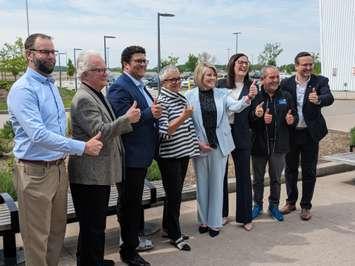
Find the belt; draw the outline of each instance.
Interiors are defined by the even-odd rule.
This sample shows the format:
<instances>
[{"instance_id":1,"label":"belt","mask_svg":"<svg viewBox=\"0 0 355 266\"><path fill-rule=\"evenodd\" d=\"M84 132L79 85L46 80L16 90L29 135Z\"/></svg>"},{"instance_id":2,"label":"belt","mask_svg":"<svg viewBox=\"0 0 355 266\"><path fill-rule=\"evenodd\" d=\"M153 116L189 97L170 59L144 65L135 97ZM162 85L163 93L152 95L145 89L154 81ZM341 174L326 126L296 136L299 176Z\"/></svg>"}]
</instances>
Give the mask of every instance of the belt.
<instances>
[{"instance_id":1,"label":"belt","mask_svg":"<svg viewBox=\"0 0 355 266\"><path fill-rule=\"evenodd\" d=\"M36 164L36 165L48 167L48 166L59 165L64 162L65 158L60 158L60 159L49 161L33 160L19 159L20 162L27 163Z\"/></svg>"}]
</instances>

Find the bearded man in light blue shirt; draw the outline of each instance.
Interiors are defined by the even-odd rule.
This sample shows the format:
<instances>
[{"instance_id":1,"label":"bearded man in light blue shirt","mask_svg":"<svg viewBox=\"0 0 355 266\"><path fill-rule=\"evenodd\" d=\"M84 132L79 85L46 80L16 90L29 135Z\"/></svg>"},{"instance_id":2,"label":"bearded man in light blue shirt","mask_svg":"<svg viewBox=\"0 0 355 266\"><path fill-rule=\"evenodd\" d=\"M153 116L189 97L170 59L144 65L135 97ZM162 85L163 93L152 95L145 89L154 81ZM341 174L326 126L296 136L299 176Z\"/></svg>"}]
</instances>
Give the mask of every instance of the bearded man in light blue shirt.
<instances>
[{"instance_id":1,"label":"bearded man in light blue shirt","mask_svg":"<svg viewBox=\"0 0 355 266\"><path fill-rule=\"evenodd\" d=\"M65 234L66 220L68 177L64 161L66 155L71 154L81 155L85 153L92 156L98 156L103 144L100 140L100 133L86 142L65 138L66 126L66 117L64 107L58 89L50 75L55 67L55 51L51 37L43 34L37 33L29 36L25 42L26 58L28 62L28 69L21 78L15 82L11 89L7 99L10 118L15 135L15 144L13 152L16 158L14 179L13 179L18 198L20 225L24 246L26 266L53 266L58 264Z\"/></svg>"}]
</instances>

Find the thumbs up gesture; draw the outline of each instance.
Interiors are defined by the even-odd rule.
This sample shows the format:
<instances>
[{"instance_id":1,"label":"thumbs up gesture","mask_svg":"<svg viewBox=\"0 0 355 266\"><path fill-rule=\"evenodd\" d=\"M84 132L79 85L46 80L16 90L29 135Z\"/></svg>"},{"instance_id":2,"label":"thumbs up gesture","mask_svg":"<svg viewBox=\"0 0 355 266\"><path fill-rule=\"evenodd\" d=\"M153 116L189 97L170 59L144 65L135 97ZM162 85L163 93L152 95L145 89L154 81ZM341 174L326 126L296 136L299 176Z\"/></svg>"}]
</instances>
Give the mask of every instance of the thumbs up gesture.
<instances>
[{"instance_id":1,"label":"thumbs up gesture","mask_svg":"<svg viewBox=\"0 0 355 266\"><path fill-rule=\"evenodd\" d=\"M248 98L252 100L257 94L258 93L256 84L256 80L253 80L253 81L249 89Z\"/></svg>"},{"instance_id":2,"label":"thumbs up gesture","mask_svg":"<svg viewBox=\"0 0 355 266\"><path fill-rule=\"evenodd\" d=\"M313 88L311 92L312 93L309 93L308 99L311 103L316 104L318 104L318 99L319 101L317 93L315 88Z\"/></svg>"},{"instance_id":3,"label":"thumbs up gesture","mask_svg":"<svg viewBox=\"0 0 355 266\"><path fill-rule=\"evenodd\" d=\"M182 111L182 115L184 119L184 120L191 116L193 112L193 107L191 106L185 106L183 112Z\"/></svg>"},{"instance_id":4,"label":"thumbs up gesture","mask_svg":"<svg viewBox=\"0 0 355 266\"><path fill-rule=\"evenodd\" d=\"M264 120L265 124L271 124L272 120L272 114L269 113L269 108L267 108L264 115Z\"/></svg>"},{"instance_id":5,"label":"thumbs up gesture","mask_svg":"<svg viewBox=\"0 0 355 266\"><path fill-rule=\"evenodd\" d=\"M141 116L141 113L139 108L137 108L137 103L138 102L134 101L131 107L127 110L126 114L130 123L137 123L139 120Z\"/></svg>"},{"instance_id":6,"label":"thumbs up gesture","mask_svg":"<svg viewBox=\"0 0 355 266\"><path fill-rule=\"evenodd\" d=\"M156 98L154 98L153 104L151 106L151 111L154 118L156 119L160 118L162 112L162 108L160 104L159 105Z\"/></svg>"},{"instance_id":7,"label":"thumbs up gesture","mask_svg":"<svg viewBox=\"0 0 355 266\"><path fill-rule=\"evenodd\" d=\"M261 102L260 104L256 106L255 113L256 116L260 118L263 116L264 112L263 107L263 103L265 102Z\"/></svg>"},{"instance_id":8,"label":"thumbs up gesture","mask_svg":"<svg viewBox=\"0 0 355 266\"><path fill-rule=\"evenodd\" d=\"M289 109L289 111L287 113L285 118L286 120L287 125L292 125L294 122L294 117L291 112L291 109Z\"/></svg>"},{"instance_id":9,"label":"thumbs up gesture","mask_svg":"<svg viewBox=\"0 0 355 266\"><path fill-rule=\"evenodd\" d=\"M98 134L85 143L85 147L84 152L85 153L92 156L98 156L103 146L103 144L100 140L101 136L101 132L98 132Z\"/></svg>"}]
</instances>

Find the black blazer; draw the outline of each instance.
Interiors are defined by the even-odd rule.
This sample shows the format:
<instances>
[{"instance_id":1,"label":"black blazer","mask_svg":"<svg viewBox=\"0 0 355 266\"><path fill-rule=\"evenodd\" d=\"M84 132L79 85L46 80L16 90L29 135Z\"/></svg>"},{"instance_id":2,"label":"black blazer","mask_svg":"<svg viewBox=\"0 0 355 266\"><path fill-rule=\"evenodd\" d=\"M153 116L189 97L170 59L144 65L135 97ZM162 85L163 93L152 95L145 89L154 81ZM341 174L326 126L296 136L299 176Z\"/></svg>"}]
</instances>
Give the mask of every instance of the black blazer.
<instances>
[{"instance_id":1,"label":"black blazer","mask_svg":"<svg viewBox=\"0 0 355 266\"><path fill-rule=\"evenodd\" d=\"M310 134L312 138L315 142L319 142L328 132L325 120L321 112L321 107L330 105L335 101L329 87L328 78L321 76L314 75L312 74L309 82L305 92L303 106L302 111L304 119ZM296 87L295 74L289 78L282 80L281 85L281 89L289 92L293 98L294 104L297 111L297 98ZM313 88L315 88L319 98L321 104L314 104L309 101L308 97Z\"/></svg>"},{"instance_id":2,"label":"black blazer","mask_svg":"<svg viewBox=\"0 0 355 266\"><path fill-rule=\"evenodd\" d=\"M234 124L231 125L231 130L234 143L237 149L251 149L251 139L250 120L249 122L251 108L249 106L242 111L242 112L234 114ZM244 96L248 95L250 87L252 83L249 79L244 85L240 94L239 99L240 99ZM220 79L217 84L217 88L224 88L233 89L227 86L227 79Z\"/></svg>"},{"instance_id":3,"label":"black blazer","mask_svg":"<svg viewBox=\"0 0 355 266\"><path fill-rule=\"evenodd\" d=\"M157 121L153 116L146 100L143 94L139 90L129 76L128 77L124 72L110 87L107 94L107 97L117 117L124 115L134 102L134 100L137 101L137 108L140 108L141 112L141 117L138 123L132 124L133 132L122 135L122 138L125 150L125 161L127 167L141 168L145 168L149 167L155 154L158 143L158 125ZM154 100L146 89L145 91L152 101Z\"/></svg>"}]
</instances>

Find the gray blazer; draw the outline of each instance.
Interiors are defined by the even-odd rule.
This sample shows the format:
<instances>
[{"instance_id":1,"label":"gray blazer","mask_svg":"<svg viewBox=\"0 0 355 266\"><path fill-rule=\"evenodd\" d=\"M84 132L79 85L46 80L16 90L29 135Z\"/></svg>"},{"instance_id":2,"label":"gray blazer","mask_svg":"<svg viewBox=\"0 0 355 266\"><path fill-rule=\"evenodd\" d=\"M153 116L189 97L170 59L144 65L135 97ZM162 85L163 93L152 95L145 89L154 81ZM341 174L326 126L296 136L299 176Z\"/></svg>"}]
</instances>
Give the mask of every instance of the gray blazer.
<instances>
[{"instance_id":1,"label":"gray blazer","mask_svg":"<svg viewBox=\"0 0 355 266\"><path fill-rule=\"evenodd\" d=\"M109 185L121 182L122 178L122 161L124 157L124 148L121 139L121 135L132 131L132 127L127 117L124 115L113 121L110 116L106 108L98 96L89 88L86 85L82 84L73 99L71 107L71 122L73 138L78 140L87 141L101 131L101 140L104 145L98 157L85 154L81 156L71 155L69 158L68 170L69 174L69 180L71 183L91 185ZM109 103L106 101L113 115L115 115Z\"/></svg>"}]
</instances>

